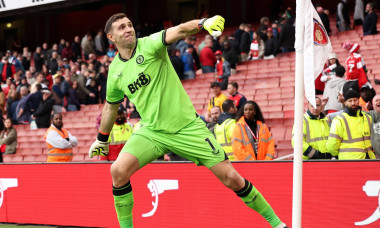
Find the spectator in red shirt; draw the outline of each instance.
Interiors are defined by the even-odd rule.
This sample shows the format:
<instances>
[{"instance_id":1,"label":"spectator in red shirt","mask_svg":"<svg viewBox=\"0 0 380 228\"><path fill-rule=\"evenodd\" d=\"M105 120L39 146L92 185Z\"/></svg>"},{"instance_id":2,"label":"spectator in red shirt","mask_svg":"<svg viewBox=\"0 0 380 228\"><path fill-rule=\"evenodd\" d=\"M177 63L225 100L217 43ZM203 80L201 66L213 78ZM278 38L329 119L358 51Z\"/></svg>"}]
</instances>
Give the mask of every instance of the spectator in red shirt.
<instances>
[{"instance_id":1,"label":"spectator in red shirt","mask_svg":"<svg viewBox=\"0 0 380 228\"><path fill-rule=\"evenodd\" d=\"M16 72L16 70L15 65L12 64L8 62L8 58L5 56L3 56L0 65L1 78L2 82L5 82L8 77L13 77L13 76Z\"/></svg>"},{"instance_id":2,"label":"spectator in red shirt","mask_svg":"<svg viewBox=\"0 0 380 228\"><path fill-rule=\"evenodd\" d=\"M244 95L240 94L238 91L238 83L236 82L229 82L227 87L227 91L230 96L228 98L229 100L233 100L234 101L237 108L239 110L241 106L245 104L247 100Z\"/></svg>"},{"instance_id":3,"label":"spectator in red shirt","mask_svg":"<svg viewBox=\"0 0 380 228\"><path fill-rule=\"evenodd\" d=\"M206 39L206 47L202 49L201 53L200 54L200 62L202 66L202 72L205 73L215 72L216 57L215 57L213 49L212 51L213 43L212 39Z\"/></svg>"}]
</instances>

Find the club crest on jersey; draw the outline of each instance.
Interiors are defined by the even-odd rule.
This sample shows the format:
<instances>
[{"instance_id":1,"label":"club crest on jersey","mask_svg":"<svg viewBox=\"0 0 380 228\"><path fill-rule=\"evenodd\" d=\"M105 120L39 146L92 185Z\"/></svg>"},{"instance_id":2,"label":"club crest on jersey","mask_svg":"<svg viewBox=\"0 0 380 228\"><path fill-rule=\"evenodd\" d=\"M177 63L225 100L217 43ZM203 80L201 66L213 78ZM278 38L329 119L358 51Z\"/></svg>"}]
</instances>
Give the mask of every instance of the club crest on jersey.
<instances>
[{"instance_id":1,"label":"club crest on jersey","mask_svg":"<svg viewBox=\"0 0 380 228\"><path fill-rule=\"evenodd\" d=\"M150 76L141 72L138 76L136 80L132 83L128 85L128 88L131 93L132 94L133 94L137 91L143 87L147 86L150 82L151 80Z\"/></svg>"},{"instance_id":2,"label":"club crest on jersey","mask_svg":"<svg viewBox=\"0 0 380 228\"><path fill-rule=\"evenodd\" d=\"M324 27L318 20L314 19L313 20L313 25L314 29L313 30L313 34L314 44L319 45L323 45L323 46L328 44L328 38L327 33Z\"/></svg>"},{"instance_id":3,"label":"club crest on jersey","mask_svg":"<svg viewBox=\"0 0 380 228\"><path fill-rule=\"evenodd\" d=\"M144 57L142 55L138 55L136 59L136 63L138 64L142 64L144 61Z\"/></svg>"}]
</instances>

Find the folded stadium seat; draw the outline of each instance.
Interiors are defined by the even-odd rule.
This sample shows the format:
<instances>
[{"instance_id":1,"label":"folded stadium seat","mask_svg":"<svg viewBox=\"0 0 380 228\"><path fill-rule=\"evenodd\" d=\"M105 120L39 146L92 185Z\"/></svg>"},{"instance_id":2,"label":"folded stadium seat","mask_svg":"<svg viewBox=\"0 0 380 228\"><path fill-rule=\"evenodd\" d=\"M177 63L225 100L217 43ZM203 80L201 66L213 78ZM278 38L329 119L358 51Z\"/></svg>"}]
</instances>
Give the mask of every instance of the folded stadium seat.
<instances>
[{"instance_id":1,"label":"folded stadium seat","mask_svg":"<svg viewBox=\"0 0 380 228\"><path fill-rule=\"evenodd\" d=\"M11 162L13 163L17 162L21 162L23 161L23 157L20 153L19 155L16 151L16 154L10 155L4 155L7 156L11 156L11 160L12 158Z\"/></svg>"},{"instance_id":2,"label":"folded stadium seat","mask_svg":"<svg viewBox=\"0 0 380 228\"><path fill-rule=\"evenodd\" d=\"M248 84L248 80L245 85L241 86L244 88L238 90L242 90L243 91L244 90L246 92L250 90L255 90L256 89L256 85L254 84Z\"/></svg>"},{"instance_id":3,"label":"folded stadium seat","mask_svg":"<svg viewBox=\"0 0 380 228\"><path fill-rule=\"evenodd\" d=\"M281 88L277 87L269 89L266 88L256 89L256 93L259 94L280 94L281 92Z\"/></svg>"},{"instance_id":4,"label":"folded stadium seat","mask_svg":"<svg viewBox=\"0 0 380 228\"><path fill-rule=\"evenodd\" d=\"M86 140L78 139L78 143L77 147L85 147L86 145Z\"/></svg>"},{"instance_id":5,"label":"folded stadium seat","mask_svg":"<svg viewBox=\"0 0 380 228\"><path fill-rule=\"evenodd\" d=\"M275 144L277 145L277 149L289 149L287 150L291 149L289 150L293 149L291 144L291 140L280 140Z\"/></svg>"},{"instance_id":6,"label":"folded stadium seat","mask_svg":"<svg viewBox=\"0 0 380 228\"><path fill-rule=\"evenodd\" d=\"M25 148L40 149L44 147L46 147L46 146L45 142L41 140L42 141L36 142L19 142L18 144L19 146L17 147L21 148Z\"/></svg>"},{"instance_id":7,"label":"folded stadium seat","mask_svg":"<svg viewBox=\"0 0 380 228\"><path fill-rule=\"evenodd\" d=\"M230 77L229 82L235 81L233 82L237 82L239 86L243 85L244 83L245 85L246 79L242 78L238 79L240 78L231 78Z\"/></svg>"},{"instance_id":8,"label":"folded stadium seat","mask_svg":"<svg viewBox=\"0 0 380 228\"><path fill-rule=\"evenodd\" d=\"M293 128L294 121L294 117L292 118L284 118L284 126L292 126Z\"/></svg>"},{"instance_id":9,"label":"folded stadium seat","mask_svg":"<svg viewBox=\"0 0 380 228\"><path fill-rule=\"evenodd\" d=\"M70 118L69 121L76 123L77 122L88 122L89 120L89 116L85 116L87 115L83 116L78 116L74 118Z\"/></svg>"},{"instance_id":10,"label":"folded stadium seat","mask_svg":"<svg viewBox=\"0 0 380 228\"><path fill-rule=\"evenodd\" d=\"M277 105L281 106L282 104L282 100L280 99L271 99L273 100L268 100L268 105Z\"/></svg>"},{"instance_id":11,"label":"folded stadium seat","mask_svg":"<svg viewBox=\"0 0 380 228\"><path fill-rule=\"evenodd\" d=\"M187 93L189 97L191 100L196 99L196 93Z\"/></svg>"},{"instance_id":12,"label":"folded stadium seat","mask_svg":"<svg viewBox=\"0 0 380 228\"><path fill-rule=\"evenodd\" d=\"M192 103L195 105L196 104L202 104L203 105L208 102L208 98L206 101L206 98L198 98L193 100L192 99Z\"/></svg>"},{"instance_id":13,"label":"folded stadium seat","mask_svg":"<svg viewBox=\"0 0 380 228\"><path fill-rule=\"evenodd\" d=\"M276 88L280 86L280 84L279 79L273 80L272 78L262 82L258 82L255 84L255 88L257 89L264 88L270 89L272 88Z\"/></svg>"},{"instance_id":14,"label":"folded stadium seat","mask_svg":"<svg viewBox=\"0 0 380 228\"><path fill-rule=\"evenodd\" d=\"M203 110L203 108L204 104L194 104L194 108L197 110Z\"/></svg>"},{"instance_id":15,"label":"folded stadium seat","mask_svg":"<svg viewBox=\"0 0 380 228\"><path fill-rule=\"evenodd\" d=\"M71 161L76 162L83 162L84 160L84 155L82 154L74 154L73 156L73 160Z\"/></svg>"},{"instance_id":16,"label":"folded stadium seat","mask_svg":"<svg viewBox=\"0 0 380 228\"><path fill-rule=\"evenodd\" d=\"M285 136L286 128L285 128L282 126L270 126L270 131L275 141L275 145L276 144L280 141L284 140ZM268 125L270 124L268 123L267 123Z\"/></svg>"},{"instance_id":17,"label":"folded stadium seat","mask_svg":"<svg viewBox=\"0 0 380 228\"><path fill-rule=\"evenodd\" d=\"M42 154L40 155L35 155L35 162L46 162L47 160L47 155L46 154Z\"/></svg>"},{"instance_id":18,"label":"folded stadium seat","mask_svg":"<svg viewBox=\"0 0 380 228\"><path fill-rule=\"evenodd\" d=\"M281 118L275 119L277 118L272 118L274 119L265 119L265 123L270 127L273 127L278 126L282 128L284 127L282 127L283 121L283 119Z\"/></svg>"},{"instance_id":19,"label":"folded stadium seat","mask_svg":"<svg viewBox=\"0 0 380 228\"><path fill-rule=\"evenodd\" d=\"M89 147L90 146L78 146L76 147L77 149L77 154L81 154L88 155Z\"/></svg>"},{"instance_id":20,"label":"folded stadium seat","mask_svg":"<svg viewBox=\"0 0 380 228\"><path fill-rule=\"evenodd\" d=\"M248 100L254 100L254 96L256 93L254 89L247 90L243 89L240 89L239 87L239 92L243 94L246 98Z\"/></svg>"},{"instance_id":21,"label":"folded stadium seat","mask_svg":"<svg viewBox=\"0 0 380 228\"><path fill-rule=\"evenodd\" d=\"M211 97L209 96L209 92L204 90L203 91L199 91L196 96L197 99L210 99Z\"/></svg>"},{"instance_id":22,"label":"folded stadium seat","mask_svg":"<svg viewBox=\"0 0 380 228\"><path fill-rule=\"evenodd\" d=\"M280 112L281 114L282 110L282 106L280 105L267 105L265 106L260 106L261 110L265 112L271 112L269 113Z\"/></svg>"},{"instance_id":23,"label":"folded stadium seat","mask_svg":"<svg viewBox=\"0 0 380 228\"><path fill-rule=\"evenodd\" d=\"M380 91L380 85L376 85L375 83L372 83L373 87L376 91ZM380 81L380 78L378 78L379 79Z\"/></svg>"},{"instance_id":24,"label":"folded stadium seat","mask_svg":"<svg viewBox=\"0 0 380 228\"><path fill-rule=\"evenodd\" d=\"M278 158L286 156L294 153L293 149L276 149L276 153L277 151L275 158ZM287 159L285 160L294 160L291 158Z\"/></svg>"},{"instance_id":25,"label":"folded stadium seat","mask_svg":"<svg viewBox=\"0 0 380 228\"><path fill-rule=\"evenodd\" d=\"M17 150L17 154L18 153L22 155L36 155L43 154L43 148L18 148Z\"/></svg>"},{"instance_id":26,"label":"folded stadium seat","mask_svg":"<svg viewBox=\"0 0 380 228\"><path fill-rule=\"evenodd\" d=\"M193 93L197 94L199 92L199 88L195 88L191 86L192 87L185 88L186 92L189 93Z\"/></svg>"},{"instance_id":27,"label":"folded stadium seat","mask_svg":"<svg viewBox=\"0 0 380 228\"><path fill-rule=\"evenodd\" d=\"M3 155L3 162L6 163L11 163L12 161L12 156L10 155Z\"/></svg>"},{"instance_id":28,"label":"folded stadium seat","mask_svg":"<svg viewBox=\"0 0 380 228\"><path fill-rule=\"evenodd\" d=\"M292 93L283 93L282 91L281 95L281 99L286 99L290 97L293 97L294 99L294 92Z\"/></svg>"},{"instance_id":29,"label":"folded stadium seat","mask_svg":"<svg viewBox=\"0 0 380 228\"><path fill-rule=\"evenodd\" d=\"M76 111L79 112L87 111L91 108L89 106L91 105L81 105L80 111Z\"/></svg>"},{"instance_id":30,"label":"folded stadium seat","mask_svg":"<svg viewBox=\"0 0 380 228\"><path fill-rule=\"evenodd\" d=\"M67 127L67 129L76 128L88 128L95 127L95 125L96 117L99 115L97 115L95 116L89 117L93 119L91 119L87 122L70 123L65 124L65 127Z\"/></svg>"},{"instance_id":31,"label":"folded stadium seat","mask_svg":"<svg viewBox=\"0 0 380 228\"><path fill-rule=\"evenodd\" d=\"M283 112L270 112L269 117L270 118L283 118L284 114Z\"/></svg>"},{"instance_id":32,"label":"folded stadium seat","mask_svg":"<svg viewBox=\"0 0 380 228\"><path fill-rule=\"evenodd\" d=\"M31 131L32 134L38 136L42 137L42 139L45 134L48 128L42 128L40 129L36 129Z\"/></svg>"},{"instance_id":33,"label":"folded stadium seat","mask_svg":"<svg viewBox=\"0 0 380 228\"><path fill-rule=\"evenodd\" d=\"M293 119L294 117L294 109L293 107L293 111L292 109L287 109L289 108L284 106L286 105L284 105L283 109L284 115L285 120L286 118ZM293 106L294 107L294 104Z\"/></svg>"},{"instance_id":34,"label":"folded stadium seat","mask_svg":"<svg viewBox=\"0 0 380 228\"><path fill-rule=\"evenodd\" d=\"M64 118L71 118L75 117L73 118L80 116L84 116L87 110L84 110L84 107L87 107L83 105L81 106L81 110L77 111L74 111L63 113L62 114Z\"/></svg>"},{"instance_id":35,"label":"folded stadium seat","mask_svg":"<svg viewBox=\"0 0 380 228\"><path fill-rule=\"evenodd\" d=\"M364 41L370 40L374 40L376 35L365 35L367 36L363 36L362 39Z\"/></svg>"},{"instance_id":36,"label":"folded stadium seat","mask_svg":"<svg viewBox=\"0 0 380 228\"><path fill-rule=\"evenodd\" d=\"M374 67L371 69L371 73L374 74L380 74L380 66L375 66L377 67Z\"/></svg>"},{"instance_id":37,"label":"folded stadium seat","mask_svg":"<svg viewBox=\"0 0 380 228\"><path fill-rule=\"evenodd\" d=\"M291 140L292 138L292 133L294 122L294 121L292 118L291 124L287 124L286 122L286 118L284 121L284 125L286 125L286 130L284 138L284 140Z\"/></svg>"},{"instance_id":38,"label":"folded stadium seat","mask_svg":"<svg viewBox=\"0 0 380 228\"><path fill-rule=\"evenodd\" d=\"M24 155L23 158L23 162L35 162L35 155Z\"/></svg>"},{"instance_id":39,"label":"folded stadium seat","mask_svg":"<svg viewBox=\"0 0 380 228\"><path fill-rule=\"evenodd\" d=\"M294 107L295 109L294 105L295 104L283 104L283 111L294 111Z\"/></svg>"},{"instance_id":40,"label":"folded stadium seat","mask_svg":"<svg viewBox=\"0 0 380 228\"><path fill-rule=\"evenodd\" d=\"M272 92L274 93L270 92L272 93L268 93L268 98L269 100L280 99L281 97L281 93L276 93Z\"/></svg>"},{"instance_id":41,"label":"folded stadium seat","mask_svg":"<svg viewBox=\"0 0 380 228\"><path fill-rule=\"evenodd\" d=\"M348 31L340 32L338 35L339 38L344 37L348 37L352 36L350 37L356 37L357 39L358 35L358 32L354 30L350 30Z\"/></svg>"},{"instance_id":42,"label":"folded stadium seat","mask_svg":"<svg viewBox=\"0 0 380 228\"><path fill-rule=\"evenodd\" d=\"M268 72L261 76L265 76L265 78L269 78L280 77L278 78L282 77L284 72L283 72L271 71L273 72Z\"/></svg>"},{"instance_id":43,"label":"folded stadium seat","mask_svg":"<svg viewBox=\"0 0 380 228\"><path fill-rule=\"evenodd\" d=\"M364 50L378 50L379 48L379 44L367 44L369 45L365 45L361 46L361 48L359 49Z\"/></svg>"},{"instance_id":44,"label":"folded stadium seat","mask_svg":"<svg viewBox=\"0 0 380 228\"><path fill-rule=\"evenodd\" d=\"M95 141L94 140L96 139L97 135L98 134L76 134L78 135L74 135L78 138L78 141L91 140Z\"/></svg>"},{"instance_id":45,"label":"folded stadium seat","mask_svg":"<svg viewBox=\"0 0 380 228\"><path fill-rule=\"evenodd\" d=\"M295 85L295 81L281 81L280 86L281 88L288 87L294 87Z\"/></svg>"},{"instance_id":46,"label":"folded stadium seat","mask_svg":"<svg viewBox=\"0 0 380 228\"><path fill-rule=\"evenodd\" d=\"M267 94L262 94L258 93L254 95L254 99L257 103L258 102L262 100L266 100L265 101L268 99L267 95L268 96Z\"/></svg>"},{"instance_id":47,"label":"folded stadium seat","mask_svg":"<svg viewBox=\"0 0 380 228\"><path fill-rule=\"evenodd\" d=\"M242 71L246 71L248 67L248 64L240 64L236 66L236 70L239 72Z\"/></svg>"},{"instance_id":48,"label":"folded stadium seat","mask_svg":"<svg viewBox=\"0 0 380 228\"><path fill-rule=\"evenodd\" d=\"M379 45L379 41L377 39L374 39L370 40L365 40L365 45Z\"/></svg>"},{"instance_id":49,"label":"folded stadium seat","mask_svg":"<svg viewBox=\"0 0 380 228\"><path fill-rule=\"evenodd\" d=\"M96 135L98 131L97 130L95 127L95 121L93 127L89 128L67 128L68 131L73 135L77 137L79 136L77 135L83 135L87 134L92 135Z\"/></svg>"}]
</instances>

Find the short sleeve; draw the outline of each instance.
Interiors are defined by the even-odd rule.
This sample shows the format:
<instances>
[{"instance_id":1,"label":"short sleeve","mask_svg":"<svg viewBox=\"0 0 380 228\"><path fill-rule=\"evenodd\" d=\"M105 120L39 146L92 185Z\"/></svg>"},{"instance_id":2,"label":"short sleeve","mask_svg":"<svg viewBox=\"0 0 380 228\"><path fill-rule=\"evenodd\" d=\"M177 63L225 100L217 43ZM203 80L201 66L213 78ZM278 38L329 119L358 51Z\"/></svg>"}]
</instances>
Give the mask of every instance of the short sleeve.
<instances>
[{"instance_id":1,"label":"short sleeve","mask_svg":"<svg viewBox=\"0 0 380 228\"><path fill-rule=\"evenodd\" d=\"M166 49L168 45L166 44L165 39L166 30L162 30L162 31L152 34L144 39L144 49L154 51L155 54L160 55L167 52L167 49Z\"/></svg>"},{"instance_id":2,"label":"short sleeve","mask_svg":"<svg viewBox=\"0 0 380 228\"><path fill-rule=\"evenodd\" d=\"M118 104L123 102L124 100L124 94L122 90L118 89L116 84L115 81L111 80L108 80L107 82L106 99L107 103L112 104Z\"/></svg>"}]
</instances>

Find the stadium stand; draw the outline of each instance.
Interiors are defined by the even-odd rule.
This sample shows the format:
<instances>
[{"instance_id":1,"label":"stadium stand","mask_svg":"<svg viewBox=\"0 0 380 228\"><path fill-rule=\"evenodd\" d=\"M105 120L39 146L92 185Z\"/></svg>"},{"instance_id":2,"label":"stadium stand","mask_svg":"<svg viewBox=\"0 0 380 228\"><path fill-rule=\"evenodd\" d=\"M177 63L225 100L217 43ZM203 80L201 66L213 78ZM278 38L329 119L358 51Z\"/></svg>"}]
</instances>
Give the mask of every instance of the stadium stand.
<instances>
[{"instance_id":1,"label":"stadium stand","mask_svg":"<svg viewBox=\"0 0 380 228\"><path fill-rule=\"evenodd\" d=\"M276 152L275 157L282 157L293 153L291 142L294 113L294 88L295 52L278 55L275 59L267 60L248 61L237 66L237 74L230 77L229 81L236 81L239 85L239 90L249 100L255 100L261 108L265 119L275 140L276 146ZM333 48L333 52L337 53L339 59L342 63L348 56L347 52L340 46L346 41L356 42L361 45L361 52L367 66L369 79L376 91L380 91L380 85L374 84L374 79L380 79L380 35L363 36L362 27L357 25L354 30L339 33L336 28L335 16L330 16L330 23L333 32L330 38ZM66 128L74 135L78 137L79 145L73 149L73 162L92 161L98 161L97 157L91 160L88 156L88 149L96 137L97 131L95 127L96 119L104 105L83 105L80 111L63 113ZM31 130L29 125L14 125L18 133L18 144L16 154L4 155L4 162L46 162L47 149L44 140L45 129ZM208 99L213 96L209 85L214 80L213 73L197 74L195 79L183 81L183 85L199 114L206 112ZM202 41L206 32L197 34L197 45ZM225 29L225 34L233 33L236 27L230 27ZM138 119L129 119L132 124L136 123ZM378 21L378 30L380 30L380 25Z\"/></svg>"}]
</instances>

